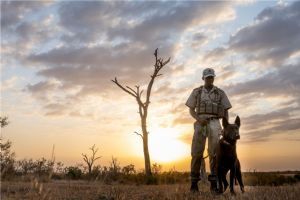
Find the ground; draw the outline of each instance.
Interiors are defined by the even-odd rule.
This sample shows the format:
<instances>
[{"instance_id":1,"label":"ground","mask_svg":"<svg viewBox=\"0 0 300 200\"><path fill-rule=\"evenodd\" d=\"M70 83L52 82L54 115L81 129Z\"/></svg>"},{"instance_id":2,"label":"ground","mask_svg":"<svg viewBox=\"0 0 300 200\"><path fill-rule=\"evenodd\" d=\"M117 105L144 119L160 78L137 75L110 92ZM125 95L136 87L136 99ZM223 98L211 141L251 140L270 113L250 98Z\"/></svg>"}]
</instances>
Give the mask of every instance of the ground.
<instances>
[{"instance_id":1,"label":"ground","mask_svg":"<svg viewBox=\"0 0 300 200\"><path fill-rule=\"evenodd\" d=\"M78 200L82 199L87 200L112 200L127 199L131 200L140 199L150 199L157 200L162 199L166 200L185 199L199 199L203 200L218 199L222 200L223 199L264 199L268 200L281 199L295 200L300 198L300 184L280 186L273 187L269 186L246 186L245 188L246 192L242 194L237 186L235 187L236 193L235 197L230 194L228 190L223 194L216 196L209 193L209 185L205 183L199 183L200 193L198 194L191 194L189 191L189 184L154 185L130 185L112 184L110 185L104 184L98 181L94 182L80 181L53 181L44 183L40 183L36 181L30 182L1 182L1 199L50 199L61 200L65 199L72 200Z\"/></svg>"}]
</instances>

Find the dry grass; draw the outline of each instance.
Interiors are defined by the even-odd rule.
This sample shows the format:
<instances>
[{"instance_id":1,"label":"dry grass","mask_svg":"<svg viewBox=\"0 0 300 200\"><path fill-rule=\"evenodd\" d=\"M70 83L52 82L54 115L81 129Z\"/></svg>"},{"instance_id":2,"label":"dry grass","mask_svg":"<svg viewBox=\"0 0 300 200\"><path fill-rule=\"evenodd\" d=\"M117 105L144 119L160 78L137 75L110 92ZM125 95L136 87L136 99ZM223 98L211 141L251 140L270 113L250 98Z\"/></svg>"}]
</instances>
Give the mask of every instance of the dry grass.
<instances>
[{"instance_id":1,"label":"dry grass","mask_svg":"<svg viewBox=\"0 0 300 200\"><path fill-rule=\"evenodd\" d=\"M270 199L299 199L300 195L300 184L271 187L272 186L245 186L246 193L242 194L237 186L236 189L237 195L234 197L227 191L222 195L215 196L209 193L209 185L205 183L199 183L200 193L198 194L191 194L189 191L189 184L159 185L125 185L115 184L109 185L98 182L74 181L53 181L46 183L40 183L36 181L31 182L2 182L1 191L1 199L53 199L57 200L68 199L77 200L81 199L104 200L112 200L127 199L131 200L140 199L150 199L157 200L162 199L166 200L187 199L201 199L205 200L216 199Z\"/></svg>"}]
</instances>

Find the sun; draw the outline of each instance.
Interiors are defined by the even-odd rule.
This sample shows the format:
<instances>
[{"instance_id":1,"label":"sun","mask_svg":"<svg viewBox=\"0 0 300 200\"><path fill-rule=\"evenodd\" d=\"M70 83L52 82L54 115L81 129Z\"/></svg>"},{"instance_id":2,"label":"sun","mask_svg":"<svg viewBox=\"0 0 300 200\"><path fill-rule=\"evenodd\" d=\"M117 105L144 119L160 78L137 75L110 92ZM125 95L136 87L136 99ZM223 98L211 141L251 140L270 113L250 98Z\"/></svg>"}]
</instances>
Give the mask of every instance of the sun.
<instances>
[{"instance_id":1,"label":"sun","mask_svg":"<svg viewBox=\"0 0 300 200\"><path fill-rule=\"evenodd\" d=\"M148 137L150 157L152 161L162 163L178 160L185 157L189 155L189 150L188 145L178 139L180 135L180 134L176 129L172 128L159 128L152 130Z\"/></svg>"}]
</instances>

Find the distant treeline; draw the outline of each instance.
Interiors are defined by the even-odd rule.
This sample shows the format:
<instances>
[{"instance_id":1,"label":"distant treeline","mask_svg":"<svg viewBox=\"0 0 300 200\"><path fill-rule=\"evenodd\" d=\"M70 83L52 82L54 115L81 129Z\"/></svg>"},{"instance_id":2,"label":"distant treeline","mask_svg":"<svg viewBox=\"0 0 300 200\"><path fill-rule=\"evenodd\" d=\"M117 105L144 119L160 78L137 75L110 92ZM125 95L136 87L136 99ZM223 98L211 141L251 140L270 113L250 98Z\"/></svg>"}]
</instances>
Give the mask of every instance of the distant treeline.
<instances>
[{"instance_id":1,"label":"distant treeline","mask_svg":"<svg viewBox=\"0 0 300 200\"><path fill-rule=\"evenodd\" d=\"M187 183L189 182L189 172L181 172L177 171L173 168L168 171L162 171L162 165L156 163L152 164L153 177L146 176L144 170L137 170L133 164L122 166L121 167L117 159L113 157L109 165L109 166L94 165L90 171L89 166L85 163L72 166L66 166L61 162L55 162L54 159L50 160L43 158L35 160L31 159L16 160L14 152L11 152L11 142L9 141L4 142L1 139L1 151L0 155L1 159L1 176L2 180L12 180L31 181L37 178L39 181L62 180L77 180L100 181L109 184L113 183L128 184L164 184ZM244 172L243 175L245 185L258 186L262 185L277 186L287 184L292 184L300 182L300 171L270 172L258 172L254 170L250 172Z\"/></svg>"}]
</instances>

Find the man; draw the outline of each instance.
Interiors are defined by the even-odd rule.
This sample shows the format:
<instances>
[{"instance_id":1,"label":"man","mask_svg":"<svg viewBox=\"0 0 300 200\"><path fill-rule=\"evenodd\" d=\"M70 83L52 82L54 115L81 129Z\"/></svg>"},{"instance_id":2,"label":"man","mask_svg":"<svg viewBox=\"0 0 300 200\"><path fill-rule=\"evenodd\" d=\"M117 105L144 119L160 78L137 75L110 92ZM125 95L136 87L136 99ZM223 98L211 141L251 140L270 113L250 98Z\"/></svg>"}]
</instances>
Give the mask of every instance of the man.
<instances>
[{"instance_id":1,"label":"man","mask_svg":"<svg viewBox=\"0 0 300 200\"><path fill-rule=\"evenodd\" d=\"M210 169L211 173L208 177L208 180L212 183L210 188L212 192L217 192L216 159L216 149L222 129L219 119L225 117L228 121L228 110L232 107L230 102L224 91L213 85L215 74L214 70L210 68L203 69L203 74L202 78L204 81L204 85L194 89L188 99L185 105L189 107L189 111L192 117L196 120L194 124L194 132L191 149L191 174L190 172L191 180L191 186L190 190L193 192L198 192L198 182L200 179L200 168L204 150L205 148L206 138L208 138L208 150Z\"/></svg>"}]
</instances>

